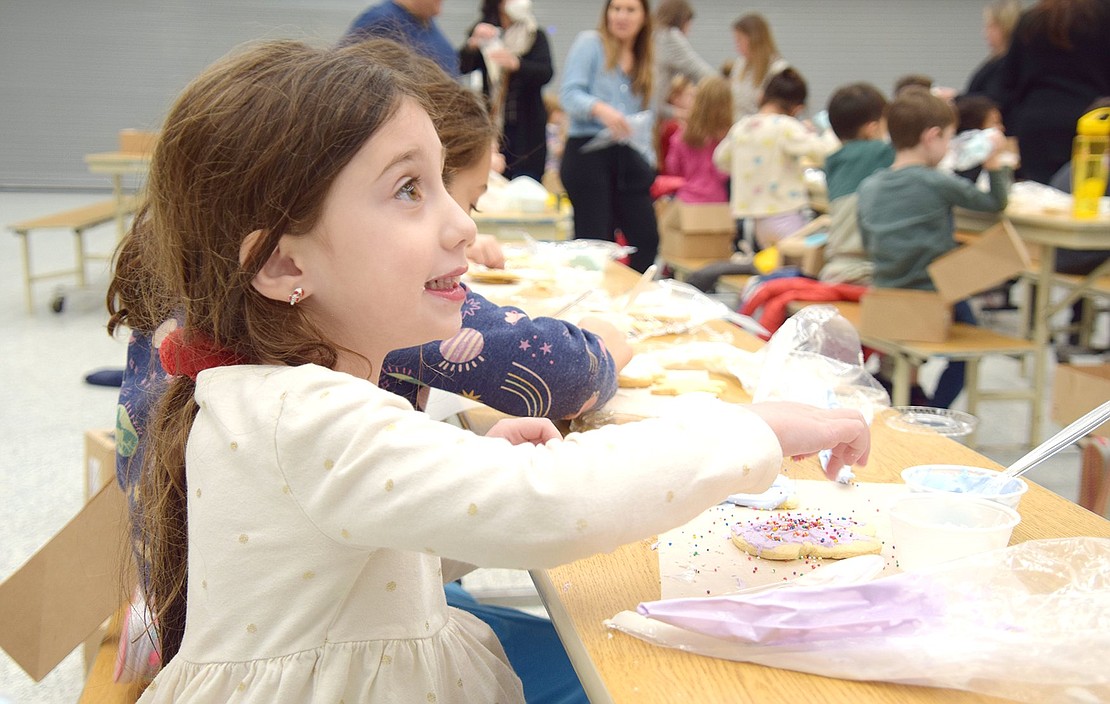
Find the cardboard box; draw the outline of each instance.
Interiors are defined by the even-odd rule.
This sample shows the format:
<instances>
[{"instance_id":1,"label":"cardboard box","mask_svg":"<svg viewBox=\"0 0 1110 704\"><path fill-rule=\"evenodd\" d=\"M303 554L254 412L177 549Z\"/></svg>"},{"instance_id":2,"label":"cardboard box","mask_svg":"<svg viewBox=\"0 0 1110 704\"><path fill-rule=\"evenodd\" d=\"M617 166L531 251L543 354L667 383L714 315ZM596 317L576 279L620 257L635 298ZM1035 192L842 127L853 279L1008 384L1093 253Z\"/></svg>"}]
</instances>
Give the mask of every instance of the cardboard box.
<instances>
[{"instance_id":1,"label":"cardboard box","mask_svg":"<svg viewBox=\"0 0 1110 704\"><path fill-rule=\"evenodd\" d=\"M86 498L91 500L105 485L116 480L116 447L113 430L88 430L85 434L85 476Z\"/></svg>"},{"instance_id":2,"label":"cardboard box","mask_svg":"<svg viewBox=\"0 0 1110 704\"><path fill-rule=\"evenodd\" d=\"M862 296L860 303L860 334L865 337L869 335L891 339L936 342L946 339L952 319L951 306L943 301L935 292L904 289L873 289Z\"/></svg>"},{"instance_id":3,"label":"cardboard box","mask_svg":"<svg viewBox=\"0 0 1110 704\"><path fill-rule=\"evenodd\" d=\"M1051 418L1057 423L1065 425L1079 418L1110 399L1110 364L1099 364L1088 366L1070 365L1057 365L1053 389ZM1110 439L1110 421L1093 430L1090 434Z\"/></svg>"},{"instance_id":4,"label":"cardboard box","mask_svg":"<svg viewBox=\"0 0 1110 704\"><path fill-rule=\"evenodd\" d=\"M736 233L736 226L728 205L723 203L689 204L674 200L663 213L660 225L660 252L664 258L671 257L718 259L729 259L733 250L732 246Z\"/></svg>"},{"instance_id":5,"label":"cardboard box","mask_svg":"<svg viewBox=\"0 0 1110 704\"><path fill-rule=\"evenodd\" d=\"M85 434L85 476L86 500L90 500L102 489L109 484L115 484L116 476L116 448L114 432L110 430L88 430ZM107 624L105 623L86 639L83 644L83 652L86 674L90 671L96 658L100 646L107 635Z\"/></svg>"},{"instance_id":6,"label":"cardboard box","mask_svg":"<svg viewBox=\"0 0 1110 704\"><path fill-rule=\"evenodd\" d=\"M107 476L109 480L96 491L79 513L17 571L0 585L0 645L35 681L39 681L86 639L100 643L97 633L128 597L123 585L135 584L132 561L124 558L130 549L127 500L114 478L114 444L109 431L90 431L86 436L86 478ZM96 487L95 479L88 487Z\"/></svg>"},{"instance_id":7,"label":"cardboard box","mask_svg":"<svg viewBox=\"0 0 1110 704\"><path fill-rule=\"evenodd\" d=\"M936 288L935 292L875 288L861 298L861 334L900 340L942 342L946 339L951 322L951 304L1007 281L1032 266L1027 249L1009 221L1005 219L983 232L977 239L938 258L926 268Z\"/></svg>"}]
</instances>

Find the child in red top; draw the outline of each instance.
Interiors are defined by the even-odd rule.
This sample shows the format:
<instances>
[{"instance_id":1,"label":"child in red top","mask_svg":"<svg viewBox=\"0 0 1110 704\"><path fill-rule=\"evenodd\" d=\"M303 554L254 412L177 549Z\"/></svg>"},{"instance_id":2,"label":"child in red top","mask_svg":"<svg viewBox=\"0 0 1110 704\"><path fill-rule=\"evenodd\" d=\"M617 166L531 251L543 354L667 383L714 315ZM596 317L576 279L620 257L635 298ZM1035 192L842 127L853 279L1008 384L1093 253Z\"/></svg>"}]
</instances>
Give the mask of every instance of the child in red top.
<instances>
[{"instance_id":1,"label":"child in red top","mask_svg":"<svg viewBox=\"0 0 1110 704\"><path fill-rule=\"evenodd\" d=\"M691 83L684 75L677 75L672 81L667 94L667 102L671 109L671 117L659 121L657 125L658 152L658 163L660 167L660 175L671 175L665 164L668 151L673 137L685 124L692 110L697 90L696 84Z\"/></svg>"}]
</instances>

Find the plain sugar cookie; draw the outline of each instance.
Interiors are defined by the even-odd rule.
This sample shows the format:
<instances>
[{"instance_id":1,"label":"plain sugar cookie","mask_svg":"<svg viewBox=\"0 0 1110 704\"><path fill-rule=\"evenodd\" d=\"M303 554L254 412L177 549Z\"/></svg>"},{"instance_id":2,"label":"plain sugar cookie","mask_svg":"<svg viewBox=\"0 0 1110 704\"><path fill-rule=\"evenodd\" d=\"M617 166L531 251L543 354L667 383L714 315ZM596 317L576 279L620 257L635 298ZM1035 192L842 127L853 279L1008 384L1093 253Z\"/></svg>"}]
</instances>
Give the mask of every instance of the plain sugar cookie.
<instances>
[{"instance_id":1,"label":"plain sugar cookie","mask_svg":"<svg viewBox=\"0 0 1110 704\"><path fill-rule=\"evenodd\" d=\"M697 392L709 393L718 397L726 390L727 384L723 381L708 379L669 378L655 384L651 388L651 393L657 395L678 395Z\"/></svg>"},{"instance_id":2,"label":"plain sugar cookie","mask_svg":"<svg viewBox=\"0 0 1110 704\"><path fill-rule=\"evenodd\" d=\"M776 560L790 560L808 557L832 559L841 559L867 554L878 554L881 550L881 542L874 537L874 528L848 518L798 513L800 514L781 514L732 525L732 541L737 547L754 556Z\"/></svg>"}]
</instances>

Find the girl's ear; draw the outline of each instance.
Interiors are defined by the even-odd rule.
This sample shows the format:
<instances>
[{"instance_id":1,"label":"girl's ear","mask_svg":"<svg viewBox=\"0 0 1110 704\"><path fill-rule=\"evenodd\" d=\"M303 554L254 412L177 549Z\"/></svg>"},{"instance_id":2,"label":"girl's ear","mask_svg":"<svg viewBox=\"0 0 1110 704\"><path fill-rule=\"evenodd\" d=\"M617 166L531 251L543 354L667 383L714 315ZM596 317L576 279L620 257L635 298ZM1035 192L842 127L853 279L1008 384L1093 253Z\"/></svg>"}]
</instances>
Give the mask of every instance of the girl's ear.
<instances>
[{"instance_id":1,"label":"girl's ear","mask_svg":"<svg viewBox=\"0 0 1110 704\"><path fill-rule=\"evenodd\" d=\"M303 272L292 257L287 237L283 236L252 280L252 286L264 296L273 300L288 302L292 291L303 286ZM264 234L263 230L256 230L247 235L240 246L239 259L241 265L245 263L263 238Z\"/></svg>"}]
</instances>

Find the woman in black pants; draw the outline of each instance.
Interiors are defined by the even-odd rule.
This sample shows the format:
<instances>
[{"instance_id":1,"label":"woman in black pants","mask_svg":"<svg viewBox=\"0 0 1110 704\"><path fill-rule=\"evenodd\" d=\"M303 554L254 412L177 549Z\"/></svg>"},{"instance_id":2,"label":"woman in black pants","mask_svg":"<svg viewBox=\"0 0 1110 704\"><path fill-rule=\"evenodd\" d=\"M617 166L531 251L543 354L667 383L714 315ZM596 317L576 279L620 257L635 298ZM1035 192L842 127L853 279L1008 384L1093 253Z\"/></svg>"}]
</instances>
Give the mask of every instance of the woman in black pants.
<instances>
[{"instance_id":1,"label":"woman in black pants","mask_svg":"<svg viewBox=\"0 0 1110 704\"><path fill-rule=\"evenodd\" d=\"M658 235L650 188L655 176L654 155L649 149L642 151L627 143L633 132L628 117L649 109L653 73L650 14L646 0L608 0L598 30L579 33L567 56L560 98L570 122L560 175L574 209L575 238L614 240L615 231L619 229L629 244L638 249L631 257L632 268L642 272L654 262L658 248ZM583 146L605 128L618 142L595 151L583 151ZM653 118L638 122L650 130Z\"/></svg>"}]
</instances>

